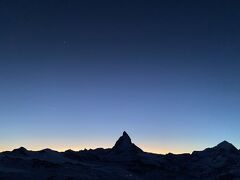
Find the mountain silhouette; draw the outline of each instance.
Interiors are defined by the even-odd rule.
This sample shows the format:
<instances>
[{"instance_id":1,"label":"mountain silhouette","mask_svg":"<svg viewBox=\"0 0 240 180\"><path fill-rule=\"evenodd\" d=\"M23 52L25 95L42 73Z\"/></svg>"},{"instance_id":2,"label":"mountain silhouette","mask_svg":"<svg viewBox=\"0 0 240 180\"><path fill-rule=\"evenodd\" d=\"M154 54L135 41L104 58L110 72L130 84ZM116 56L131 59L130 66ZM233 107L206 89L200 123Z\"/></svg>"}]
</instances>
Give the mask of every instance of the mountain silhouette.
<instances>
[{"instance_id":1,"label":"mountain silhouette","mask_svg":"<svg viewBox=\"0 0 240 180\"><path fill-rule=\"evenodd\" d=\"M227 151L234 152L238 152L238 150L235 146L228 142L224 140L224 141L218 144L215 148L216 149Z\"/></svg>"},{"instance_id":2,"label":"mountain silhouette","mask_svg":"<svg viewBox=\"0 0 240 180\"><path fill-rule=\"evenodd\" d=\"M133 143L132 143L131 139L128 134L124 131L122 135L116 142L112 149L112 152L117 153L134 153L143 152L142 150Z\"/></svg>"},{"instance_id":3,"label":"mountain silhouette","mask_svg":"<svg viewBox=\"0 0 240 180\"><path fill-rule=\"evenodd\" d=\"M228 180L240 179L240 152L235 146L228 142L224 141L213 147L204 149L203 151L195 151L190 154L174 154L170 153L165 155L150 153L145 152L133 143L128 134L124 131L113 147L107 149L101 148L77 151L69 150L63 152L59 152L49 149L45 149L38 151L29 151L23 147L9 151L0 153L0 179L7 180L44 179L59 179L109 180L153 180L157 179L166 180Z\"/></svg>"},{"instance_id":4,"label":"mountain silhouette","mask_svg":"<svg viewBox=\"0 0 240 180\"><path fill-rule=\"evenodd\" d=\"M201 151L194 151L192 154L194 155L210 157L216 157L214 156L224 155L226 156L235 154L239 154L239 150L234 146L230 143L226 141L224 141L220 143L214 147L210 148L206 148L205 150Z\"/></svg>"},{"instance_id":5,"label":"mountain silhouette","mask_svg":"<svg viewBox=\"0 0 240 180\"><path fill-rule=\"evenodd\" d=\"M28 150L26 148L22 147L21 147L17 149L14 149L12 152L12 154L15 154L17 156L27 156L28 154Z\"/></svg>"}]
</instances>

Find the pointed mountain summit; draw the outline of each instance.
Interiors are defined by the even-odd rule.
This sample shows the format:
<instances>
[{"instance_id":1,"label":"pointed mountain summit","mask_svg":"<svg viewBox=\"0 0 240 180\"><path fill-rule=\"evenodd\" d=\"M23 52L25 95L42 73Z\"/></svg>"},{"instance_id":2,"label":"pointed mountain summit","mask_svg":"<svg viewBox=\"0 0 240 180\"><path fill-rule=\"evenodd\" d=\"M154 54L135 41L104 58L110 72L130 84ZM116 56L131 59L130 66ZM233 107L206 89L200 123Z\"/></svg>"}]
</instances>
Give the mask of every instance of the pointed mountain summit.
<instances>
[{"instance_id":1,"label":"pointed mountain summit","mask_svg":"<svg viewBox=\"0 0 240 180\"><path fill-rule=\"evenodd\" d=\"M228 142L224 140L224 141L220 143L216 146L213 148L220 150L227 151L230 152L228 151L233 152L238 152L238 150L235 146Z\"/></svg>"},{"instance_id":2,"label":"pointed mountain summit","mask_svg":"<svg viewBox=\"0 0 240 180\"><path fill-rule=\"evenodd\" d=\"M134 153L143 152L142 150L133 143L132 143L131 139L128 134L124 131L122 135L117 141L113 147L112 150L112 152L119 153Z\"/></svg>"}]
</instances>

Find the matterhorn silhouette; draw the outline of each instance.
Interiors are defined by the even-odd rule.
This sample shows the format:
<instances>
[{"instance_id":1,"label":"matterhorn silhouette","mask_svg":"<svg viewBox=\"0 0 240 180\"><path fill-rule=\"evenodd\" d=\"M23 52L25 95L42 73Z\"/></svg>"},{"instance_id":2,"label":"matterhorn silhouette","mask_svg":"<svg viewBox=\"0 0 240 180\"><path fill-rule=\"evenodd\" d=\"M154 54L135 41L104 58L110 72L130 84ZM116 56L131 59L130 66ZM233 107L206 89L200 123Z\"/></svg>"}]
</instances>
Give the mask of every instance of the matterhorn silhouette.
<instances>
[{"instance_id":1,"label":"matterhorn silhouette","mask_svg":"<svg viewBox=\"0 0 240 180\"><path fill-rule=\"evenodd\" d=\"M128 134L124 131L122 135L116 142L112 149L112 152L117 153L136 153L143 152L142 150L133 143L132 143L131 139Z\"/></svg>"}]
</instances>

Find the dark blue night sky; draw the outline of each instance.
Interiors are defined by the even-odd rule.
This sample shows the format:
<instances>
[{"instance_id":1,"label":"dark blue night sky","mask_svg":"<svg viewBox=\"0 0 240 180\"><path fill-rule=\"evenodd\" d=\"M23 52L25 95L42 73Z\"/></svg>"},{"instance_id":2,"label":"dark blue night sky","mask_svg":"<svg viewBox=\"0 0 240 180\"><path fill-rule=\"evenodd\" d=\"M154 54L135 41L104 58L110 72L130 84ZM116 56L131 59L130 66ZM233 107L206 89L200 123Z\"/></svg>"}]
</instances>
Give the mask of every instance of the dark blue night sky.
<instances>
[{"instance_id":1,"label":"dark blue night sky","mask_svg":"<svg viewBox=\"0 0 240 180\"><path fill-rule=\"evenodd\" d=\"M132 0L111 1L87 0L89 1L69 0L0 0L0 120L1 124L0 133L0 150L12 149L16 147L23 146L32 149L38 149L49 147L57 150L91 148L102 146L111 147L118 136L125 130L129 133L138 145L147 151L160 152L190 152L194 149L201 149L215 144L225 139L232 142L239 147L240 101L240 2L232 0L208 0L190 1L185 0L155 1Z\"/></svg>"}]
</instances>

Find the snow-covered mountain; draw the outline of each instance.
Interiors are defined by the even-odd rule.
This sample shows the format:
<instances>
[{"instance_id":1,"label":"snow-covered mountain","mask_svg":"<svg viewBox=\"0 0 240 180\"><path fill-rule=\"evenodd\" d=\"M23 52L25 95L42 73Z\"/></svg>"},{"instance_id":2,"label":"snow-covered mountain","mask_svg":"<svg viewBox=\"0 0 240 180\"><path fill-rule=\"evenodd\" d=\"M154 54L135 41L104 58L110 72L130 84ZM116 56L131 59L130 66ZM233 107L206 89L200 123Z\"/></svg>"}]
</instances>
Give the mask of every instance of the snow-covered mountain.
<instances>
[{"instance_id":1,"label":"snow-covered mountain","mask_svg":"<svg viewBox=\"0 0 240 180\"><path fill-rule=\"evenodd\" d=\"M202 151L195 151L191 154L180 154L178 155L170 153L166 155L147 153L142 150L134 144L129 136L126 132L123 132L122 136L118 139L113 147L108 149L99 148L95 149L76 151L68 150L64 152L58 152L50 149L46 149L39 151L31 151L22 147L11 151L0 153L0 180L17 179L73 179L96 180L113 180L117 179L138 180L155 180L159 179L164 180L169 180L178 179L183 180L194 179L203 180L201 179L227 180L240 179L240 151L226 140L214 147L206 149Z\"/></svg>"}]
</instances>

